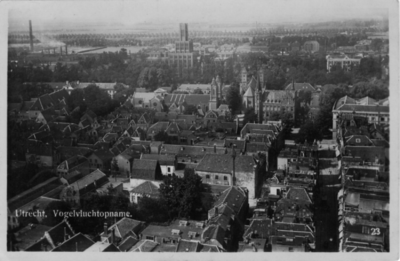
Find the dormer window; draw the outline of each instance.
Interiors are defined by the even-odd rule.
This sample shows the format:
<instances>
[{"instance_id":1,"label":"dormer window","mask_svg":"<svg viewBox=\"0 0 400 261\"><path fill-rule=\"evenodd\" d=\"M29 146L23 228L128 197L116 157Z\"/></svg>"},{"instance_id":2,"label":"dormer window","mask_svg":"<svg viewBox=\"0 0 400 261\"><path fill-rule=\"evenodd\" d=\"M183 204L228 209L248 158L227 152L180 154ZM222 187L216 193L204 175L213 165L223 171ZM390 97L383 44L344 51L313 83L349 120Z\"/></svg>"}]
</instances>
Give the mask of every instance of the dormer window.
<instances>
[{"instance_id":1,"label":"dormer window","mask_svg":"<svg viewBox=\"0 0 400 261\"><path fill-rule=\"evenodd\" d=\"M179 222L179 226L187 226L188 225L188 221L182 220L180 221Z\"/></svg>"},{"instance_id":2,"label":"dormer window","mask_svg":"<svg viewBox=\"0 0 400 261\"><path fill-rule=\"evenodd\" d=\"M172 229L171 233L172 231L172 235L175 235L179 236L180 234L180 230L176 229Z\"/></svg>"},{"instance_id":3,"label":"dormer window","mask_svg":"<svg viewBox=\"0 0 400 261\"><path fill-rule=\"evenodd\" d=\"M195 238L197 236L197 232L189 231L188 234L189 238Z\"/></svg>"},{"instance_id":4,"label":"dormer window","mask_svg":"<svg viewBox=\"0 0 400 261\"><path fill-rule=\"evenodd\" d=\"M204 223L202 222L196 222L195 226L197 227L195 228L204 228Z\"/></svg>"}]
</instances>

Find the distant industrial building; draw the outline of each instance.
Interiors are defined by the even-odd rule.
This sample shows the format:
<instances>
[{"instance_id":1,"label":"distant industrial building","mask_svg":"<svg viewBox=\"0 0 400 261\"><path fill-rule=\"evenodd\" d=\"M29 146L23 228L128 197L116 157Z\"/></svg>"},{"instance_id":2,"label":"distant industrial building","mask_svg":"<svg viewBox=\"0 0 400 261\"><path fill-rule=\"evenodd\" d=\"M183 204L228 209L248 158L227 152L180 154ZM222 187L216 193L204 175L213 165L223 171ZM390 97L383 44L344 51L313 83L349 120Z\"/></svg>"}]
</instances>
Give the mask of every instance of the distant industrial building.
<instances>
[{"instance_id":1,"label":"distant industrial building","mask_svg":"<svg viewBox=\"0 0 400 261\"><path fill-rule=\"evenodd\" d=\"M178 71L178 75L182 75L182 68L189 68L193 67L196 59L196 55L193 49L193 42L188 39L188 24L184 23L180 23L180 40L175 43L175 51L168 54L169 65L175 64Z\"/></svg>"}]
</instances>

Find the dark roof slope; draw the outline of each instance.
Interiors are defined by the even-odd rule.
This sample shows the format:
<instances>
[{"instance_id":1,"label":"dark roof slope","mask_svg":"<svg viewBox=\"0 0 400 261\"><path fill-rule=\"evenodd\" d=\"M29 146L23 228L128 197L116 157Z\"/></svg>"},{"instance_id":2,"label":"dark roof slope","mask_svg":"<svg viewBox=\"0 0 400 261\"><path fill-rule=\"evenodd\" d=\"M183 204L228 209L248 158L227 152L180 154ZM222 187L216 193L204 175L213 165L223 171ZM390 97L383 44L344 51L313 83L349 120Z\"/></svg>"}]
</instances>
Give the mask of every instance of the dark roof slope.
<instances>
[{"instance_id":1,"label":"dark roof slope","mask_svg":"<svg viewBox=\"0 0 400 261\"><path fill-rule=\"evenodd\" d=\"M220 155L216 154L206 154L199 164L196 168L196 171L204 171L211 172L224 173L231 174L232 170L233 162L232 156L228 154L224 154ZM253 157L249 156L245 156L237 155L235 159L235 168L236 172L253 173L253 167L255 164Z\"/></svg>"}]
</instances>

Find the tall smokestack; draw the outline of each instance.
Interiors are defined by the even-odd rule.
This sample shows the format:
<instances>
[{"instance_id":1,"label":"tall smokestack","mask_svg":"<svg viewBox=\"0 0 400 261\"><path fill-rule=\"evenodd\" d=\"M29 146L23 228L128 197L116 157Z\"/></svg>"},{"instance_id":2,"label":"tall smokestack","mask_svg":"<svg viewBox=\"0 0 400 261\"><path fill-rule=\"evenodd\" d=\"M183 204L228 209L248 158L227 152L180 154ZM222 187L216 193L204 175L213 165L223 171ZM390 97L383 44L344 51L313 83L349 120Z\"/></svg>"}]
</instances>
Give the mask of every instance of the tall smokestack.
<instances>
[{"instance_id":1,"label":"tall smokestack","mask_svg":"<svg viewBox=\"0 0 400 261\"><path fill-rule=\"evenodd\" d=\"M33 40L32 25L31 20L29 20L29 24L30 38L30 47L32 53L34 51Z\"/></svg>"}]
</instances>

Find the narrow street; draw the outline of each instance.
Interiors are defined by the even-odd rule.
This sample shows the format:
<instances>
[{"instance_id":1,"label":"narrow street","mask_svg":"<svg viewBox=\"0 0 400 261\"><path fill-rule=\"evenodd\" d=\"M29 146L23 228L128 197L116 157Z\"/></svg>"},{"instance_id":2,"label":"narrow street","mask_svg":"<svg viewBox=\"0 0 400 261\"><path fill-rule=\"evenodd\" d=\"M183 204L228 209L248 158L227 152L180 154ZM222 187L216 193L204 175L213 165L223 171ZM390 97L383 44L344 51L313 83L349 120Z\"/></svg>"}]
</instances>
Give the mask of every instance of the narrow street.
<instances>
[{"instance_id":1,"label":"narrow street","mask_svg":"<svg viewBox=\"0 0 400 261\"><path fill-rule=\"evenodd\" d=\"M330 187L322 186L319 192L315 193L315 213L314 217L316 230L316 252L338 252L338 210L337 195L339 188L335 187Z\"/></svg>"}]
</instances>

